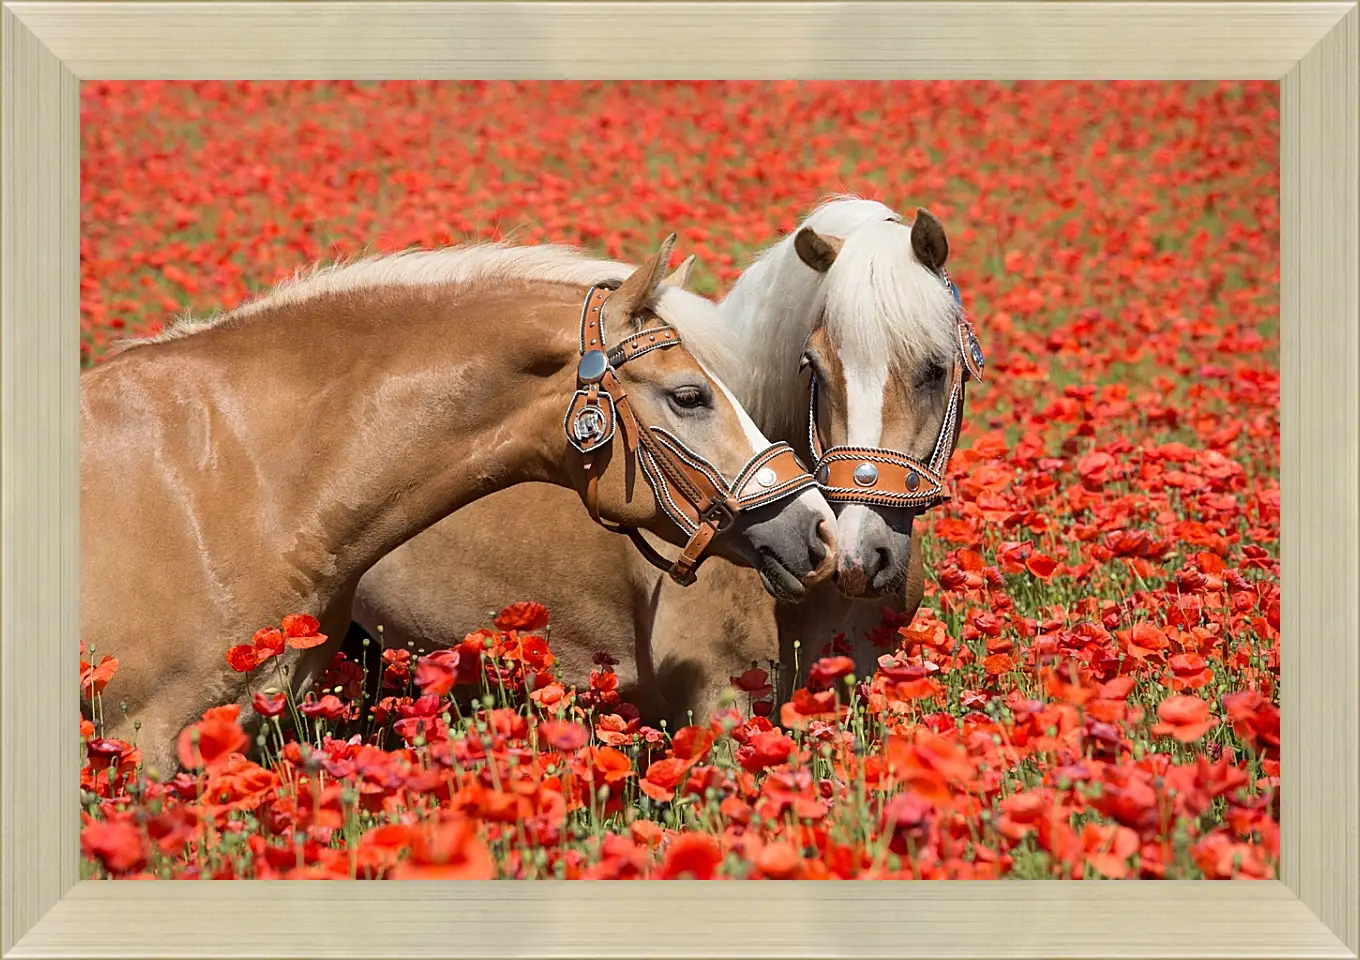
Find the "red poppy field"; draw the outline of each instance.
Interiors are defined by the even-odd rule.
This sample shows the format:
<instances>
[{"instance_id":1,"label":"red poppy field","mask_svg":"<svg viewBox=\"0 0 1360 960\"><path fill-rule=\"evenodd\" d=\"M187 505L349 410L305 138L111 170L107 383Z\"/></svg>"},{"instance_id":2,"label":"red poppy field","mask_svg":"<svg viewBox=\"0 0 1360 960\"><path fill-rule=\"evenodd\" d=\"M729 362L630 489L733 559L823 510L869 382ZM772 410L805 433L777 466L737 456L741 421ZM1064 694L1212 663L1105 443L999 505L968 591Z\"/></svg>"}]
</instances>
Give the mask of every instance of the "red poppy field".
<instances>
[{"instance_id":1,"label":"red poppy field","mask_svg":"<svg viewBox=\"0 0 1360 960\"><path fill-rule=\"evenodd\" d=\"M81 363L99 363L117 338L156 331L186 311L205 316L322 259L471 240L572 243L634 261L674 230L678 257L696 253L695 288L723 294L752 257L831 193L872 196L905 213L927 206L949 231L950 269L987 349L987 382L971 392L952 474L954 501L929 513L927 600L909 625L884 616L877 673L856 678L839 636L812 652L811 681L786 704L771 703L770 663L733 678L732 707L677 731L651 729L621 697L606 657L583 690L556 681L550 613L527 596L442 652L387 651L379 700L366 697L364 669L342 656L301 703L279 693L278 652L322 642L315 619L293 614L221 653L253 682L256 710L271 718L255 751L231 706L211 710L179 740L184 772L164 783L140 777L137 745L104 737L100 719L120 709L118 661L82 645L81 684L95 708L81 723L84 875L119 878L1273 879L1279 859L1279 639L1278 86L1270 83L95 83L82 86ZM471 686L478 698L470 712L454 700Z\"/></svg>"}]
</instances>

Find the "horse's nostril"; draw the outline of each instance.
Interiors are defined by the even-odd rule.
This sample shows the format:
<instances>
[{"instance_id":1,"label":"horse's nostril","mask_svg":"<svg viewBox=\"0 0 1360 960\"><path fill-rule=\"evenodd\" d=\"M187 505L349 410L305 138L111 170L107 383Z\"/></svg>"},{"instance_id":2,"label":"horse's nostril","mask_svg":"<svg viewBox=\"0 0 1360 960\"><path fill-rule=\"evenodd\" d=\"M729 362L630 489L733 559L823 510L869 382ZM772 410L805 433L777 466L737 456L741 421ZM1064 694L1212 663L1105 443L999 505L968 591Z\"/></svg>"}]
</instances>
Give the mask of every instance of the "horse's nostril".
<instances>
[{"instance_id":1,"label":"horse's nostril","mask_svg":"<svg viewBox=\"0 0 1360 960\"><path fill-rule=\"evenodd\" d=\"M886 547L874 547L863 560L863 572L866 578L873 584L881 573L889 568L891 561L890 553Z\"/></svg>"}]
</instances>

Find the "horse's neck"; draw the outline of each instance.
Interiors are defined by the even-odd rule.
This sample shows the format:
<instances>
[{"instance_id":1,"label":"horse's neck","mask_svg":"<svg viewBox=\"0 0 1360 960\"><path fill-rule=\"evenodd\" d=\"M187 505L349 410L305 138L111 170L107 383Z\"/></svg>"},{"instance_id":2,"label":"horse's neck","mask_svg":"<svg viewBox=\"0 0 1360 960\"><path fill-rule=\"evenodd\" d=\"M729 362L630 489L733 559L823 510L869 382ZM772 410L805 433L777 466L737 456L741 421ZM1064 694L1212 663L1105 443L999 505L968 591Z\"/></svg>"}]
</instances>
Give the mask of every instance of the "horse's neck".
<instances>
[{"instance_id":1,"label":"horse's neck","mask_svg":"<svg viewBox=\"0 0 1360 960\"><path fill-rule=\"evenodd\" d=\"M513 317L519 305L505 296L434 297L413 290L331 304L303 304L285 316L251 320L253 331L225 332L219 350L232 349L233 378L219 389L252 393L263 383L281 384L264 403L226 396L204 398L249 418L231 439L246 453L231 459L237 466L269 465L238 478L245 497L259 501L281 521L277 533L285 552L322 596L339 595L384 555L459 508L496 491L526 481L564 482L552 453L560 445L561 413L570 394L569 371L539 377L528 372L533 359L575 341L563 331L546 331ZM209 350L212 331L193 335Z\"/></svg>"},{"instance_id":2,"label":"horse's neck","mask_svg":"<svg viewBox=\"0 0 1360 960\"><path fill-rule=\"evenodd\" d=\"M720 306L725 318L741 330L744 353L748 361L737 374L727 376L727 381L762 431L773 440L782 440L801 450L806 443L806 398L801 378L796 373L800 356L815 321L817 291L823 277L800 262L790 240L786 239L772 248L743 273Z\"/></svg>"}]
</instances>

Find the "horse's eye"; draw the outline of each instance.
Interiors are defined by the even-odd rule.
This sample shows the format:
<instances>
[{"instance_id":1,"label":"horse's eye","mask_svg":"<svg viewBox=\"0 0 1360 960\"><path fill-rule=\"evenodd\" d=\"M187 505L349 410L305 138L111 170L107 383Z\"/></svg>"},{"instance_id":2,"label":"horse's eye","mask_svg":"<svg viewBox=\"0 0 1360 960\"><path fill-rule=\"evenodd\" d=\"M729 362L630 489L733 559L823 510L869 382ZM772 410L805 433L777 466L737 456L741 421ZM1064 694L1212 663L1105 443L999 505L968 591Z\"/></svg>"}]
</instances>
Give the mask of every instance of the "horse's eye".
<instances>
[{"instance_id":1,"label":"horse's eye","mask_svg":"<svg viewBox=\"0 0 1360 960\"><path fill-rule=\"evenodd\" d=\"M931 362L920 370L916 379L916 386L925 386L942 381L947 372L944 366L938 363Z\"/></svg>"},{"instance_id":2,"label":"horse's eye","mask_svg":"<svg viewBox=\"0 0 1360 960\"><path fill-rule=\"evenodd\" d=\"M672 391L670 395L673 402L678 406L685 409L694 409L704 405L705 397L702 391L694 387L683 387Z\"/></svg>"}]
</instances>

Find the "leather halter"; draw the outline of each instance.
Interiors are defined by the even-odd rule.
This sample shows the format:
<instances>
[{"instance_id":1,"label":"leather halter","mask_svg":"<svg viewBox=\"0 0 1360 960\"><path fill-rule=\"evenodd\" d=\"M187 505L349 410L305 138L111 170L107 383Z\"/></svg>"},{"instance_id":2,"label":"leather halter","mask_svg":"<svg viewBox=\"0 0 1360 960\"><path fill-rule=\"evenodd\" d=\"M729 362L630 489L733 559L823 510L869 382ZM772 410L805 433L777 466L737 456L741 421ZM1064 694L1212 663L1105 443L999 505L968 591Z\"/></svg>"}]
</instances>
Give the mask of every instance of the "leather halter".
<instances>
[{"instance_id":1,"label":"leather halter","mask_svg":"<svg viewBox=\"0 0 1360 960\"><path fill-rule=\"evenodd\" d=\"M776 443L753 456L730 482L713 466L665 430L641 423L615 371L621 364L655 350L679 346L683 342L678 331L668 325L650 327L629 336L606 351L602 309L618 283L605 283L591 287L583 307L579 343L581 355L577 373L577 389L563 419L568 442L581 456L587 483L582 497L592 518L607 530L628 535L645 558L682 585L690 586L713 538L731 526L737 514L771 504L817 485L787 443ZM612 524L599 515L598 482L603 469L599 454L608 449L620 424L627 454L635 456L662 510L690 539L673 564L646 542L636 528Z\"/></svg>"},{"instance_id":2,"label":"leather halter","mask_svg":"<svg viewBox=\"0 0 1360 960\"><path fill-rule=\"evenodd\" d=\"M964 385L968 379L982 381L984 357L973 325L963 316L961 294L942 268L941 277L960 308L956 323L958 353L951 365L949 399L941 429L929 460L924 462L908 454L880 447L835 446L823 451L817 431L817 375L812 374L808 430L810 447L815 462L814 475L825 498L830 502L849 503L920 511L950 501L945 472L956 446L964 405Z\"/></svg>"}]
</instances>

